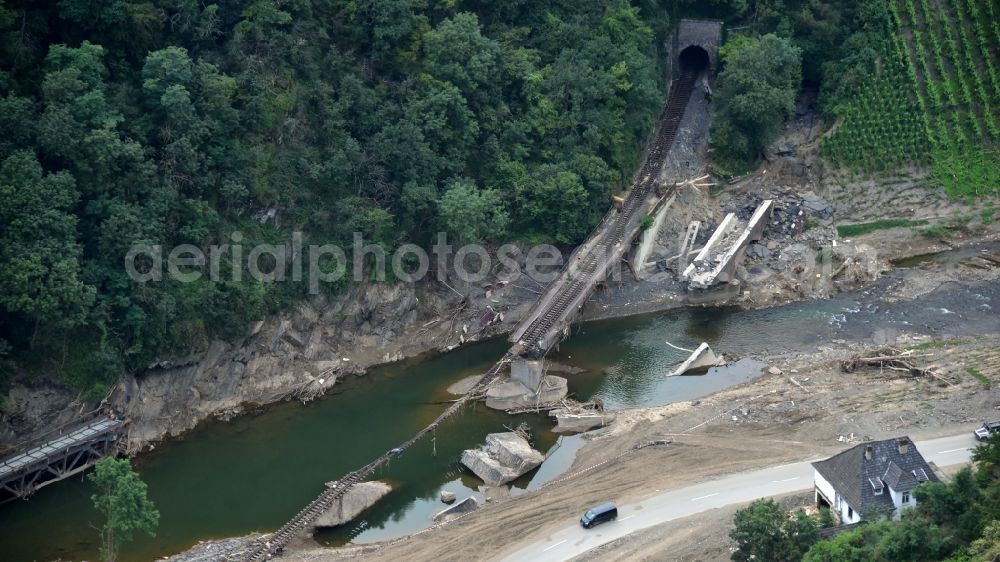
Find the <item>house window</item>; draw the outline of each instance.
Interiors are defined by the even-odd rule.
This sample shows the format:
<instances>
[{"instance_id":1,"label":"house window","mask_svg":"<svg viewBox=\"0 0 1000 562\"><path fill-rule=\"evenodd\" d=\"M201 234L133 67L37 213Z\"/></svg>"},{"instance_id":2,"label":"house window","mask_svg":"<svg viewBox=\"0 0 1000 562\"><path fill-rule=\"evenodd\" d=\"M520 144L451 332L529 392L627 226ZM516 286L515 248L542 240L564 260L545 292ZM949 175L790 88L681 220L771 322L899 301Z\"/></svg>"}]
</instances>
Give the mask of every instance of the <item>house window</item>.
<instances>
[{"instance_id":1,"label":"house window","mask_svg":"<svg viewBox=\"0 0 1000 562\"><path fill-rule=\"evenodd\" d=\"M854 515L853 509L850 507L848 507L848 520L853 519Z\"/></svg>"},{"instance_id":2,"label":"house window","mask_svg":"<svg viewBox=\"0 0 1000 562\"><path fill-rule=\"evenodd\" d=\"M884 487L883 483L880 478L877 477L869 479L869 480L873 490L873 495L879 496L883 494Z\"/></svg>"},{"instance_id":3,"label":"house window","mask_svg":"<svg viewBox=\"0 0 1000 562\"><path fill-rule=\"evenodd\" d=\"M902 492L902 496L901 503L906 504L910 503L910 494L907 490Z\"/></svg>"}]
</instances>

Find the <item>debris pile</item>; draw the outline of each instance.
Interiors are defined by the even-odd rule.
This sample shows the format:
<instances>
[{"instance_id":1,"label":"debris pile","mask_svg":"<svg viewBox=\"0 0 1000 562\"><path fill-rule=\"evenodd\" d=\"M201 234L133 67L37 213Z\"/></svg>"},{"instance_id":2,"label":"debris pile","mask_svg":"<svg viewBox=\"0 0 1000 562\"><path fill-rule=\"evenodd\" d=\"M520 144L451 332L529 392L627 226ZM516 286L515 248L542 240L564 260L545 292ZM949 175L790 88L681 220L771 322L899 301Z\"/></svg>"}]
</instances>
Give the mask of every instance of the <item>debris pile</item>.
<instances>
[{"instance_id":1,"label":"debris pile","mask_svg":"<svg viewBox=\"0 0 1000 562\"><path fill-rule=\"evenodd\" d=\"M877 368L881 374L886 371L901 372L911 377L926 377L933 378L946 385L954 386L954 383L930 368L918 367L914 359L931 356L927 353L921 354L916 353L912 350L903 350L893 347L886 347L876 350L868 356L855 356L850 359L841 362L841 369L846 373L851 373L863 368Z\"/></svg>"},{"instance_id":2,"label":"debris pile","mask_svg":"<svg viewBox=\"0 0 1000 562\"><path fill-rule=\"evenodd\" d=\"M434 522L439 523L453 519L477 509L479 505L475 497L470 496L438 512L432 516Z\"/></svg>"},{"instance_id":3,"label":"debris pile","mask_svg":"<svg viewBox=\"0 0 1000 562\"><path fill-rule=\"evenodd\" d=\"M678 376L693 371L721 365L725 363L725 359L721 356L716 354L706 342L702 342L699 347L692 351L690 356L673 371L669 376ZM672 347L677 348L668 343Z\"/></svg>"},{"instance_id":4,"label":"debris pile","mask_svg":"<svg viewBox=\"0 0 1000 562\"><path fill-rule=\"evenodd\" d=\"M604 411L603 403L598 397L587 403L580 403L570 400L563 400L560 406L549 411L549 415L555 418L557 422L554 432L583 432L608 425L615 419L615 414Z\"/></svg>"},{"instance_id":5,"label":"debris pile","mask_svg":"<svg viewBox=\"0 0 1000 562\"><path fill-rule=\"evenodd\" d=\"M485 445L479 449L468 449L462 452L461 462L489 486L499 486L509 482L534 469L542 463L544 456L539 451L532 449L526 438L517 431L487 434Z\"/></svg>"}]
</instances>

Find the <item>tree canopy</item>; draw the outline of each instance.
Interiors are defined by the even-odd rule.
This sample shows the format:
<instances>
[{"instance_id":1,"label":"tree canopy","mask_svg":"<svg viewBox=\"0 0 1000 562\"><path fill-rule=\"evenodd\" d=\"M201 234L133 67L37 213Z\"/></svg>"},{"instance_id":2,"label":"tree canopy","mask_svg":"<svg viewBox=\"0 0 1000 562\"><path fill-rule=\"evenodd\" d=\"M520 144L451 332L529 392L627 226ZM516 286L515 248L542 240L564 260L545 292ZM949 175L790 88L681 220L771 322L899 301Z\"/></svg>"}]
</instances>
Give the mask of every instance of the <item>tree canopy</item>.
<instances>
[{"instance_id":1,"label":"tree canopy","mask_svg":"<svg viewBox=\"0 0 1000 562\"><path fill-rule=\"evenodd\" d=\"M766 560L776 562L788 562L799 561L812 544L818 540L818 521L799 510L792 518L772 499L755 500L750 506L738 511L734 517L734 527L729 536L737 543L737 548L732 555L732 560L739 562L748 562L752 560Z\"/></svg>"},{"instance_id":2,"label":"tree canopy","mask_svg":"<svg viewBox=\"0 0 1000 562\"><path fill-rule=\"evenodd\" d=\"M159 520L159 513L147 496L147 486L133 470L129 460L108 457L98 462L87 478L97 490L92 496L93 505L104 518L101 534L101 554L104 562L115 562L120 545L131 540L136 532L142 532L155 537L155 529Z\"/></svg>"},{"instance_id":3,"label":"tree canopy","mask_svg":"<svg viewBox=\"0 0 1000 562\"><path fill-rule=\"evenodd\" d=\"M56 370L73 387L99 399L121 371L141 368L165 355L195 351L215 337L238 337L252 320L287 306L304 295L305 284L262 285L245 275L238 281L224 259L222 283L135 283L122 266L128 249L139 243L162 246L227 244L238 230L245 244L289 244L292 231L304 231L307 243L338 243L349 249L355 231L374 244L427 243L440 228L469 241L527 238L566 244L578 243L631 174L662 100L663 82L656 55L667 26L666 2L648 1L636 6L626 0L563 2L413 2L406 0L242 1L218 4L168 0L62 1L55 3L0 1L0 152L0 343L22 367Z\"/></svg>"},{"instance_id":4,"label":"tree canopy","mask_svg":"<svg viewBox=\"0 0 1000 562\"><path fill-rule=\"evenodd\" d=\"M801 49L788 40L773 34L768 34L761 37L741 36L728 42L719 52L724 66L719 77L719 86L715 98L718 104L713 124L712 139L714 145L721 153L721 157L737 164L754 163L762 149L774 141L784 128L784 120L794 109L796 97L802 77L801 62Z\"/></svg>"}]
</instances>

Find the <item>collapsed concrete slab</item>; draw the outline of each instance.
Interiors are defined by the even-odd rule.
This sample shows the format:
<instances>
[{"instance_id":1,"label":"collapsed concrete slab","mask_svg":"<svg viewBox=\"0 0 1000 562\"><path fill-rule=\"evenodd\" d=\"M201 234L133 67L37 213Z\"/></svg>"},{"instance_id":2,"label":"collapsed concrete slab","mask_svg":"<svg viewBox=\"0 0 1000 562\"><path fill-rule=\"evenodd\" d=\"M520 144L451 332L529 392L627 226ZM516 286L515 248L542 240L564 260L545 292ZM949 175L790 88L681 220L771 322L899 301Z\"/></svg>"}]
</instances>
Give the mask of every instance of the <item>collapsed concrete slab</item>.
<instances>
[{"instance_id":1,"label":"collapsed concrete slab","mask_svg":"<svg viewBox=\"0 0 1000 562\"><path fill-rule=\"evenodd\" d=\"M553 431L563 433L584 432L593 429L605 426L613 421L615 417L613 413L606 412L589 409L584 409L576 410L565 408L559 408L549 412L549 416L556 418L557 424Z\"/></svg>"},{"instance_id":2,"label":"collapsed concrete slab","mask_svg":"<svg viewBox=\"0 0 1000 562\"><path fill-rule=\"evenodd\" d=\"M568 382L565 378L546 374L541 380L537 390L530 389L520 382L512 380L492 387L486 392L486 407L501 410L507 410L515 408L530 407L545 403L558 402L568 395Z\"/></svg>"},{"instance_id":3,"label":"collapsed concrete slab","mask_svg":"<svg viewBox=\"0 0 1000 562\"><path fill-rule=\"evenodd\" d=\"M640 272L646 269L647 265L647 261L653 249L660 231L665 221L666 216L671 206L676 198L676 193L666 200L654 216L653 224L640 235L640 242L636 250L632 261L633 269Z\"/></svg>"},{"instance_id":4,"label":"collapsed concrete slab","mask_svg":"<svg viewBox=\"0 0 1000 562\"><path fill-rule=\"evenodd\" d=\"M543 462L544 456L539 452L531 448L528 442L518 434L513 432L487 434L485 445L479 449L470 449L463 451L461 462L489 486L499 486L515 479L535 468Z\"/></svg>"},{"instance_id":5,"label":"collapsed concrete slab","mask_svg":"<svg viewBox=\"0 0 1000 562\"><path fill-rule=\"evenodd\" d=\"M331 527L342 525L352 520L369 508L391 491L391 486L383 482L374 481L360 483L352 487L312 524L312 529Z\"/></svg>"},{"instance_id":6,"label":"collapsed concrete slab","mask_svg":"<svg viewBox=\"0 0 1000 562\"><path fill-rule=\"evenodd\" d=\"M478 502L474 497L470 496L440 511L432 516L433 522L441 522L453 519L459 516L473 511L478 508Z\"/></svg>"},{"instance_id":7,"label":"collapsed concrete slab","mask_svg":"<svg viewBox=\"0 0 1000 562\"><path fill-rule=\"evenodd\" d=\"M720 356L716 355L707 343L703 342L699 346L689 357L668 376L677 376L695 370L721 365L726 361Z\"/></svg>"},{"instance_id":8,"label":"collapsed concrete slab","mask_svg":"<svg viewBox=\"0 0 1000 562\"><path fill-rule=\"evenodd\" d=\"M773 200L765 200L757 208L747 223L743 224L733 213L728 214L703 248L683 273L683 278L687 280L689 289L700 290L709 289L715 285L729 283L735 279L735 269L750 242L760 240L773 208Z\"/></svg>"}]
</instances>

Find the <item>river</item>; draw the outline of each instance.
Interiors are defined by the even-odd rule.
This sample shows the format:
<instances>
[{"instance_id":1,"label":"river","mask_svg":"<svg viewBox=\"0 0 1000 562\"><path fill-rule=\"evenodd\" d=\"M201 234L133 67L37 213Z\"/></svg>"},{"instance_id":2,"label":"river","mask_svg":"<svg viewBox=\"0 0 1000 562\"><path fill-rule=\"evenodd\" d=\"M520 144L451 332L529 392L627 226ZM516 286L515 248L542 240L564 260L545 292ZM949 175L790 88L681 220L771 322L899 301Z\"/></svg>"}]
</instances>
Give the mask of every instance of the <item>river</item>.
<instances>
[{"instance_id":1,"label":"river","mask_svg":"<svg viewBox=\"0 0 1000 562\"><path fill-rule=\"evenodd\" d=\"M285 403L227 422L205 423L180 439L161 443L134 461L161 516L156 538L140 536L123 550L121 561L146 561L181 551L198 541L276 529L319 492L324 483L350 471L412 435L444 409L449 384L487 369L507 347L506 341L496 340L464 347L446 354L431 354L376 368L338 384L330 394L309 404ZM1000 317L994 310L1000 297L998 282L969 286L952 283L913 301L886 303L879 296L895 279L891 276L865 292L753 311L733 309L689 309L582 324L549 358L584 370L568 376L573 397L583 400L599 394L609 408L656 405L696 398L757 376L763 363L744 361L734 368L716 369L703 376L664 377L685 356L663 342L691 348L706 340L717 351L736 358L812 350L833 340L880 342L898 332L924 333L938 337L1000 332ZM486 435L525 420L532 428L536 447L545 452L557 442L544 415L508 416L476 405L442 425L431 438L418 443L376 477L392 484L394 491L358 520L317 537L325 544L379 541L427 527L431 515L444 506L436 499L443 488L463 496L477 493L477 480L462 470L457 460L463 449L479 445ZM0 506L0 558L7 561L96 559L98 515L90 506L90 488L81 476L42 489L29 500ZM536 487L542 478L551 478L572 461L572 455L559 454L548 464L512 484L517 488Z\"/></svg>"}]
</instances>

